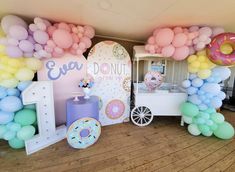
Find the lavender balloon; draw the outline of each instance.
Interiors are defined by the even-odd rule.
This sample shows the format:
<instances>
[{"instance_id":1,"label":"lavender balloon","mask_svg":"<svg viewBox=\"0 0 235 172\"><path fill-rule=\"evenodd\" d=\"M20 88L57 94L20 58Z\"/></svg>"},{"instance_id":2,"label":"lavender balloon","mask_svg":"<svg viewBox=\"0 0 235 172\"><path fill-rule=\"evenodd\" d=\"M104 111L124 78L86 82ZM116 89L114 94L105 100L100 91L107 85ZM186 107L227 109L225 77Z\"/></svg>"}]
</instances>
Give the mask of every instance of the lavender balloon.
<instances>
[{"instance_id":1,"label":"lavender balloon","mask_svg":"<svg viewBox=\"0 0 235 172\"><path fill-rule=\"evenodd\" d=\"M6 48L6 52L8 56L15 58L22 57L23 53L21 49L19 47L15 46L7 46Z\"/></svg>"}]
</instances>

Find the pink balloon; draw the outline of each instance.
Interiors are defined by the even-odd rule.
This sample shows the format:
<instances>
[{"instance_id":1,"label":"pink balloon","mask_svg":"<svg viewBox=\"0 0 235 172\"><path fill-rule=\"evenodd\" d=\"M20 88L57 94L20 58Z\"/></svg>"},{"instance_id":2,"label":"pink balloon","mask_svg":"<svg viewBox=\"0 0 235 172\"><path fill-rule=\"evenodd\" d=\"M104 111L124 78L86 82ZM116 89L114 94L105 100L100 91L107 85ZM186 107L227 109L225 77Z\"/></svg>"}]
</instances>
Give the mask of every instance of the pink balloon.
<instances>
[{"instance_id":1,"label":"pink balloon","mask_svg":"<svg viewBox=\"0 0 235 172\"><path fill-rule=\"evenodd\" d=\"M167 46L162 48L162 55L165 57L170 57L174 54L175 48L173 45L169 45Z\"/></svg>"},{"instance_id":2,"label":"pink balloon","mask_svg":"<svg viewBox=\"0 0 235 172\"><path fill-rule=\"evenodd\" d=\"M153 36L156 36L161 29L160 28L156 28L153 32Z\"/></svg>"},{"instance_id":3,"label":"pink balloon","mask_svg":"<svg viewBox=\"0 0 235 172\"><path fill-rule=\"evenodd\" d=\"M17 39L18 40L22 40L27 38L28 37L28 33L26 29L22 26L18 25L14 25L10 27L9 30L9 35L13 38Z\"/></svg>"},{"instance_id":4,"label":"pink balloon","mask_svg":"<svg viewBox=\"0 0 235 172\"><path fill-rule=\"evenodd\" d=\"M193 40L193 44L196 44L200 41L198 40L200 39L196 38L194 39Z\"/></svg>"},{"instance_id":5,"label":"pink balloon","mask_svg":"<svg viewBox=\"0 0 235 172\"><path fill-rule=\"evenodd\" d=\"M191 26L189 29L190 32L194 32L199 30L199 27L197 26Z\"/></svg>"},{"instance_id":6,"label":"pink balloon","mask_svg":"<svg viewBox=\"0 0 235 172\"><path fill-rule=\"evenodd\" d=\"M220 27L216 27L212 29L212 37L216 36L217 35L225 32L226 31L222 28Z\"/></svg>"},{"instance_id":7,"label":"pink balloon","mask_svg":"<svg viewBox=\"0 0 235 172\"><path fill-rule=\"evenodd\" d=\"M53 50L52 57L62 57L63 55L64 54L59 54L54 51Z\"/></svg>"},{"instance_id":8,"label":"pink balloon","mask_svg":"<svg viewBox=\"0 0 235 172\"><path fill-rule=\"evenodd\" d=\"M147 44L146 44L144 48L145 48L145 51L149 51L149 46L151 45Z\"/></svg>"},{"instance_id":9,"label":"pink balloon","mask_svg":"<svg viewBox=\"0 0 235 172\"><path fill-rule=\"evenodd\" d=\"M161 54L162 48L158 47L160 48L157 48L157 50L155 52L159 54Z\"/></svg>"},{"instance_id":10,"label":"pink balloon","mask_svg":"<svg viewBox=\"0 0 235 172\"><path fill-rule=\"evenodd\" d=\"M57 46L56 45L53 40L48 40L47 43L47 45L53 48Z\"/></svg>"},{"instance_id":11,"label":"pink balloon","mask_svg":"<svg viewBox=\"0 0 235 172\"><path fill-rule=\"evenodd\" d=\"M72 29L72 32L77 34L78 33L78 29L79 28L75 27L70 28Z\"/></svg>"},{"instance_id":12,"label":"pink balloon","mask_svg":"<svg viewBox=\"0 0 235 172\"><path fill-rule=\"evenodd\" d=\"M178 60L176 61L184 60L189 54L189 48L186 46L181 46L183 47L176 48L174 54L173 55L173 59Z\"/></svg>"},{"instance_id":13,"label":"pink balloon","mask_svg":"<svg viewBox=\"0 0 235 172\"><path fill-rule=\"evenodd\" d=\"M80 56L84 53L83 52L81 49L77 49L76 52L77 55Z\"/></svg>"},{"instance_id":14,"label":"pink balloon","mask_svg":"<svg viewBox=\"0 0 235 172\"><path fill-rule=\"evenodd\" d=\"M208 44L211 42L211 38L207 38L207 40L203 43Z\"/></svg>"},{"instance_id":15,"label":"pink balloon","mask_svg":"<svg viewBox=\"0 0 235 172\"><path fill-rule=\"evenodd\" d=\"M54 26L50 26L47 28L47 32L51 37L53 34L53 33L56 29L56 27Z\"/></svg>"},{"instance_id":16,"label":"pink balloon","mask_svg":"<svg viewBox=\"0 0 235 172\"><path fill-rule=\"evenodd\" d=\"M155 46L154 45L150 45L149 48L149 52L152 54L156 53L155 52Z\"/></svg>"},{"instance_id":17,"label":"pink balloon","mask_svg":"<svg viewBox=\"0 0 235 172\"><path fill-rule=\"evenodd\" d=\"M82 50L86 49L86 44L84 42L80 42L78 45L78 48Z\"/></svg>"},{"instance_id":18,"label":"pink balloon","mask_svg":"<svg viewBox=\"0 0 235 172\"><path fill-rule=\"evenodd\" d=\"M182 33L183 31L182 27L175 27L173 30L175 34Z\"/></svg>"},{"instance_id":19,"label":"pink balloon","mask_svg":"<svg viewBox=\"0 0 235 172\"><path fill-rule=\"evenodd\" d=\"M205 42L207 40L208 36L204 34L201 34L198 38L200 42Z\"/></svg>"},{"instance_id":20,"label":"pink balloon","mask_svg":"<svg viewBox=\"0 0 235 172\"><path fill-rule=\"evenodd\" d=\"M53 48L47 45L44 47L44 48L46 52L51 53L53 52Z\"/></svg>"},{"instance_id":21,"label":"pink balloon","mask_svg":"<svg viewBox=\"0 0 235 172\"><path fill-rule=\"evenodd\" d=\"M85 29L84 27L78 25L77 28L79 33L84 33Z\"/></svg>"},{"instance_id":22,"label":"pink balloon","mask_svg":"<svg viewBox=\"0 0 235 172\"><path fill-rule=\"evenodd\" d=\"M203 34L208 36L209 38L212 34L212 29L209 27L203 27L199 29L199 34L202 35Z\"/></svg>"},{"instance_id":23,"label":"pink balloon","mask_svg":"<svg viewBox=\"0 0 235 172\"><path fill-rule=\"evenodd\" d=\"M164 47L162 46L166 46L170 44L171 44L172 41L174 37L174 32L169 28L163 28L165 29L161 29L157 34L155 38L155 40L157 44L158 45Z\"/></svg>"},{"instance_id":24,"label":"pink balloon","mask_svg":"<svg viewBox=\"0 0 235 172\"><path fill-rule=\"evenodd\" d=\"M58 30L55 30L52 36L53 40L57 46L61 48L65 48L65 49L70 47L73 43L73 39L70 33L66 30L60 29L56 29Z\"/></svg>"},{"instance_id":25,"label":"pink balloon","mask_svg":"<svg viewBox=\"0 0 235 172\"><path fill-rule=\"evenodd\" d=\"M73 49L78 49L79 45L76 43L75 42L72 46ZM85 45L84 46L85 48Z\"/></svg>"},{"instance_id":26,"label":"pink balloon","mask_svg":"<svg viewBox=\"0 0 235 172\"><path fill-rule=\"evenodd\" d=\"M15 46L7 46L6 48L6 52L8 56L15 58L22 57L23 53L21 49L19 47Z\"/></svg>"},{"instance_id":27,"label":"pink balloon","mask_svg":"<svg viewBox=\"0 0 235 172\"><path fill-rule=\"evenodd\" d=\"M46 44L49 39L49 35L44 31L38 30L34 32L33 37L36 42L40 44Z\"/></svg>"},{"instance_id":28,"label":"pink balloon","mask_svg":"<svg viewBox=\"0 0 235 172\"><path fill-rule=\"evenodd\" d=\"M87 37L82 37L80 41L80 42L84 42L86 46L86 48L89 48L92 44L91 40Z\"/></svg>"},{"instance_id":29,"label":"pink balloon","mask_svg":"<svg viewBox=\"0 0 235 172\"><path fill-rule=\"evenodd\" d=\"M155 38L156 37L153 36L149 37L147 41L149 45L150 44L155 44Z\"/></svg>"},{"instance_id":30,"label":"pink balloon","mask_svg":"<svg viewBox=\"0 0 235 172\"><path fill-rule=\"evenodd\" d=\"M69 31L67 32L71 32L71 29L68 24L67 24L63 22L62 22L58 24L58 29L63 29Z\"/></svg>"},{"instance_id":31,"label":"pink balloon","mask_svg":"<svg viewBox=\"0 0 235 172\"><path fill-rule=\"evenodd\" d=\"M84 35L91 39L92 38L95 36L95 30L90 26L84 26Z\"/></svg>"},{"instance_id":32,"label":"pink balloon","mask_svg":"<svg viewBox=\"0 0 235 172\"><path fill-rule=\"evenodd\" d=\"M78 43L80 39L79 38L77 35L78 34L72 33L71 36L72 34L73 42Z\"/></svg>"},{"instance_id":33,"label":"pink balloon","mask_svg":"<svg viewBox=\"0 0 235 172\"><path fill-rule=\"evenodd\" d=\"M186 44L187 46L191 46L193 44L192 40L188 39L190 40L187 40Z\"/></svg>"},{"instance_id":34,"label":"pink balloon","mask_svg":"<svg viewBox=\"0 0 235 172\"><path fill-rule=\"evenodd\" d=\"M57 46L54 50L55 52L59 54L63 54L64 52L64 50L58 47Z\"/></svg>"},{"instance_id":35,"label":"pink balloon","mask_svg":"<svg viewBox=\"0 0 235 172\"><path fill-rule=\"evenodd\" d=\"M76 51L78 50L76 49L71 48L69 51L71 54L76 55L77 55Z\"/></svg>"},{"instance_id":36,"label":"pink balloon","mask_svg":"<svg viewBox=\"0 0 235 172\"><path fill-rule=\"evenodd\" d=\"M180 33L176 34L172 42L173 46L178 47L180 47L186 44L187 38L187 36L183 33Z\"/></svg>"},{"instance_id":37,"label":"pink balloon","mask_svg":"<svg viewBox=\"0 0 235 172\"><path fill-rule=\"evenodd\" d=\"M21 40L19 44L19 48L23 51L27 53L29 53L33 52L34 48L34 46L30 41L26 40Z\"/></svg>"},{"instance_id":38,"label":"pink balloon","mask_svg":"<svg viewBox=\"0 0 235 172\"><path fill-rule=\"evenodd\" d=\"M196 50L199 51L205 48L205 46L206 46L204 42L198 42L196 45Z\"/></svg>"},{"instance_id":39,"label":"pink balloon","mask_svg":"<svg viewBox=\"0 0 235 172\"><path fill-rule=\"evenodd\" d=\"M189 55L191 55L195 53L195 51L193 47L191 45L189 48Z\"/></svg>"},{"instance_id":40,"label":"pink balloon","mask_svg":"<svg viewBox=\"0 0 235 172\"><path fill-rule=\"evenodd\" d=\"M193 39L197 37L198 36L198 32L192 32L188 34L188 38L191 39Z\"/></svg>"}]
</instances>

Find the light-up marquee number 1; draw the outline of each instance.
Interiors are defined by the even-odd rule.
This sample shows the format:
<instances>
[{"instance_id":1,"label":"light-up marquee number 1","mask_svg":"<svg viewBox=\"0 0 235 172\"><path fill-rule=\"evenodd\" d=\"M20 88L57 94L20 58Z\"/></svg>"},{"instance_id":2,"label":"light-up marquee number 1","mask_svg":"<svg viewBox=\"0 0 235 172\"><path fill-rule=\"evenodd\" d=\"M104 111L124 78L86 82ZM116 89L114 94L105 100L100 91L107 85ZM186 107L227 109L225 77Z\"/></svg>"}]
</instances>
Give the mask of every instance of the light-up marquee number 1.
<instances>
[{"instance_id":1,"label":"light-up marquee number 1","mask_svg":"<svg viewBox=\"0 0 235 172\"><path fill-rule=\"evenodd\" d=\"M66 126L62 125L56 128L55 123L54 105L53 90L53 82L51 81L41 81L37 82L33 82L22 94L23 105L34 104L36 104L37 116L38 130L39 128L39 134L34 136L32 139L25 141L26 152L27 154L31 154L37 151L57 142L65 138L66 134Z\"/></svg>"}]
</instances>

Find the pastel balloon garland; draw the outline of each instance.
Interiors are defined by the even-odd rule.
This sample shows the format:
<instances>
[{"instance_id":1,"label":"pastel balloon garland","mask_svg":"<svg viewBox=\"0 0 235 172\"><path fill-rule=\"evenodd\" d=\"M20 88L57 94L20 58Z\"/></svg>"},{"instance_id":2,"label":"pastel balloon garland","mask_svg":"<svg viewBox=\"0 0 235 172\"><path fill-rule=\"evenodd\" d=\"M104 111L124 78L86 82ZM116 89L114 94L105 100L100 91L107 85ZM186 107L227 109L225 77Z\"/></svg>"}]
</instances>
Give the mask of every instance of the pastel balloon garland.
<instances>
[{"instance_id":1,"label":"pastel balloon garland","mask_svg":"<svg viewBox=\"0 0 235 172\"><path fill-rule=\"evenodd\" d=\"M94 37L95 33L94 29L90 26L83 26L79 25L69 24L63 22L51 24L48 20L37 17L33 19L35 21L28 26L25 21L18 17L13 15L7 15L2 18L1 25L4 33L8 37L0 39L0 44L5 45L6 47L6 54L10 57L14 58L25 57L34 57L39 59L44 58L58 57L62 57L66 51L68 52L79 56L83 54L92 44L91 39Z\"/></svg>"},{"instance_id":2,"label":"pastel balloon garland","mask_svg":"<svg viewBox=\"0 0 235 172\"><path fill-rule=\"evenodd\" d=\"M211 42L211 38L219 34L224 32L224 29L219 27L212 28L207 26L203 27L196 26L192 26L188 28L179 27L169 28L156 28L153 32L153 34L149 37L145 46L145 50L152 54L156 53L160 54L165 57L171 57L175 60L183 60L188 57L187 56L195 53L195 51L199 51L203 49Z\"/></svg>"}]
</instances>

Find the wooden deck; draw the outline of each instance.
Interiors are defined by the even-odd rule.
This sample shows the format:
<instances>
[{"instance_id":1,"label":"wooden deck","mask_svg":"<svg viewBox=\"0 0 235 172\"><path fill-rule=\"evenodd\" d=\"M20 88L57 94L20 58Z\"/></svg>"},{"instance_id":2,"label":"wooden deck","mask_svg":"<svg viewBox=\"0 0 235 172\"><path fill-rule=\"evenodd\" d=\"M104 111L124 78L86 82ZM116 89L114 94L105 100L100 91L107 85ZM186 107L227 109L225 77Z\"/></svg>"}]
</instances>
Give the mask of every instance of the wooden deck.
<instances>
[{"instance_id":1,"label":"wooden deck","mask_svg":"<svg viewBox=\"0 0 235 172\"><path fill-rule=\"evenodd\" d=\"M32 155L26 156L24 150L11 150L6 143L2 141L0 143L0 172L29 171L49 171L53 172L68 171L77 171L81 172L86 171L90 172L101 171L113 172L114 171L160 171L164 172L179 171L204 171L208 172L225 171L235 172L235 139L225 141L212 137L207 138L202 136L194 137L188 134L185 127L179 127L180 118L170 117L157 117L151 125L143 128L137 127L130 123L120 124L111 126L103 127L101 136L96 144L84 150L77 150L70 148L64 140ZM235 125L235 113L231 113L225 112L227 119Z\"/></svg>"}]
</instances>

